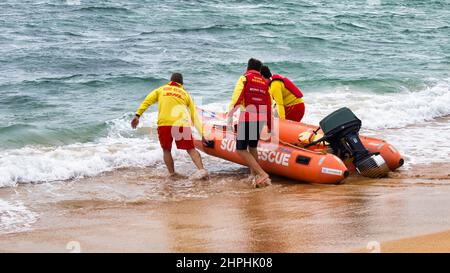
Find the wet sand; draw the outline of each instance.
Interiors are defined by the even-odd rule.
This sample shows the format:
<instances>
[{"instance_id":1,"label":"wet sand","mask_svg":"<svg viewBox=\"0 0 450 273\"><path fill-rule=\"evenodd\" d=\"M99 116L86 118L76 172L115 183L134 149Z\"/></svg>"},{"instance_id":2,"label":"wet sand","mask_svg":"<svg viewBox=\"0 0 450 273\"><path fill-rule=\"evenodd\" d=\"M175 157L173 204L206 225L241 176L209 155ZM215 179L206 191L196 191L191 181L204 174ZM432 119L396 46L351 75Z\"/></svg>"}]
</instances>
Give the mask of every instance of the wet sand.
<instances>
[{"instance_id":1,"label":"wet sand","mask_svg":"<svg viewBox=\"0 0 450 273\"><path fill-rule=\"evenodd\" d=\"M20 202L37 216L37 220L26 227L27 231L0 234L0 252L70 252L73 246L80 246L82 252L350 252L356 249L369 252L366 247L381 242L381 251L410 251L414 252L431 251L450 252L450 232L398 241L393 240L450 230L450 164L422 165L392 173L389 178L374 180L354 175L342 185L320 185L298 184L276 176L273 186L263 189L252 189L248 183L240 179L245 177L246 170L236 165L209 158L206 166L213 170L211 181L191 181L186 178L173 181L161 176L163 169L160 165L142 169L125 169L107 173L101 176L66 182L39 184L0 189L0 199L12 202ZM181 163L179 170L188 170L189 164Z\"/></svg>"}]
</instances>

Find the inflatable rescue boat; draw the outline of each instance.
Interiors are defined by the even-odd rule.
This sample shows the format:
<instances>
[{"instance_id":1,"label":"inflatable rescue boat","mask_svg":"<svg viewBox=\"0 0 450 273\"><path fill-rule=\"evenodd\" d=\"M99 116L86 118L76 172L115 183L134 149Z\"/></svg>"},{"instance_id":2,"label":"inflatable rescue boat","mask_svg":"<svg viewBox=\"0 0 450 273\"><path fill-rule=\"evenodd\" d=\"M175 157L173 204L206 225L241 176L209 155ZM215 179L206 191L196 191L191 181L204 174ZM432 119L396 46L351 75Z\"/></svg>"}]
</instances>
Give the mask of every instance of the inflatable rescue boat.
<instances>
[{"instance_id":1,"label":"inflatable rescue boat","mask_svg":"<svg viewBox=\"0 0 450 273\"><path fill-rule=\"evenodd\" d=\"M343 162L336 156L332 154L326 154L296 147L292 147L281 144L276 144L260 140L258 146L258 162L265 171L271 174L275 174L296 180L310 183L333 184L339 184L350 174ZM199 140L195 140L195 146L202 151L210 155L218 157L244 166L244 162L239 155L235 152L236 146L236 137L235 133L227 132L223 125L212 126L209 137L213 140L207 145Z\"/></svg>"},{"instance_id":2,"label":"inflatable rescue boat","mask_svg":"<svg viewBox=\"0 0 450 273\"><path fill-rule=\"evenodd\" d=\"M344 107L335 111L320 121L320 126L316 126L292 121L275 119L274 127L279 133L279 143L272 143L261 141L258 147L259 158L263 168L268 172L311 183L337 183L342 182L325 179L317 173L333 172L337 174L342 170L342 180L348 175L347 170L356 171L364 176L375 178L386 176L388 172L396 169L403 165L404 161L399 151L382 139L358 135L362 123L350 109ZM197 109L198 113L206 126L210 128L214 141L214 147L204 149L206 153L241 164L243 164L239 157L234 151L234 141L223 137L226 126L226 114L218 112ZM281 168L279 164L264 160L262 151L270 150L275 151L283 151L287 149L291 153L295 154L294 159ZM331 156L327 161L332 165L323 167L316 159L323 155ZM298 161L302 162L301 156L310 158L309 163L299 167L296 159L299 155ZM331 164L331 158L339 160L342 164ZM197 149L205 146L200 142L196 142ZM345 165L346 169L336 167ZM226 149L220 149L223 145ZM302 168L300 172L296 168Z\"/></svg>"}]
</instances>

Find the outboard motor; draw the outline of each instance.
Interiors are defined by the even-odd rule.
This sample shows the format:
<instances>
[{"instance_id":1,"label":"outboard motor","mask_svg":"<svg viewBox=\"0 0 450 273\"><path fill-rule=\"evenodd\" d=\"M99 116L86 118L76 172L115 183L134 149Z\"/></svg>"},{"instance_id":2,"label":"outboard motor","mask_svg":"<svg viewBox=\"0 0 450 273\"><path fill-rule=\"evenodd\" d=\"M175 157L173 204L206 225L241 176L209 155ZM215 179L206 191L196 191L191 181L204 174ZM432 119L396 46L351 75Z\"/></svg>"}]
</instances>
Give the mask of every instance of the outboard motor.
<instances>
[{"instance_id":1,"label":"outboard motor","mask_svg":"<svg viewBox=\"0 0 450 273\"><path fill-rule=\"evenodd\" d=\"M389 171L389 169L383 157L377 153L370 153L363 145L359 137L359 131L361 127L361 122L350 109L345 107L337 110L320 121L320 126L325 136L316 142L327 141L332 149L334 154L344 160L353 159L353 162L358 172L364 176L374 178L385 177Z\"/></svg>"}]
</instances>

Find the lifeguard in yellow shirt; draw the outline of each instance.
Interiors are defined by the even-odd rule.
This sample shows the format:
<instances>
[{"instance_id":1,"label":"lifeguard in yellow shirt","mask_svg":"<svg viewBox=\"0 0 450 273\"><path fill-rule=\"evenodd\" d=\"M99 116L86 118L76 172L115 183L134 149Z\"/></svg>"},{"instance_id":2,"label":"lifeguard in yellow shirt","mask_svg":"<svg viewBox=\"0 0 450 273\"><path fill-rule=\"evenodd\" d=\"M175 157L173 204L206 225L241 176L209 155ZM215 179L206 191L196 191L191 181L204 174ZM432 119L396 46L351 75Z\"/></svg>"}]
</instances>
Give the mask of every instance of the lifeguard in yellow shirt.
<instances>
[{"instance_id":1,"label":"lifeguard in yellow shirt","mask_svg":"<svg viewBox=\"0 0 450 273\"><path fill-rule=\"evenodd\" d=\"M303 95L299 88L287 78L277 74L272 75L271 71L268 67L264 65L261 69L261 73L264 78L268 81L269 85L269 91L276 103L278 115L280 119L285 119L300 122L304 115L305 111L305 107L303 99Z\"/></svg>"},{"instance_id":2,"label":"lifeguard in yellow shirt","mask_svg":"<svg viewBox=\"0 0 450 273\"><path fill-rule=\"evenodd\" d=\"M195 148L191 128L192 122L203 137L203 130L201 121L199 119L195 109L195 105L191 97L183 87L183 78L181 73L174 73L171 77L170 82L156 89L149 93L136 112L135 116L131 122L133 130L138 126L140 117L148 107L157 102L158 102L158 138L163 151L164 161L167 167L170 176L176 175L175 171L173 158L171 152L172 144L174 140L178 149L186 150L189 155L196 166L198 170L193 176L194 179L208 178L208 172L204 169L201 157L199 153Z\"/></svg>"}]
</instances>

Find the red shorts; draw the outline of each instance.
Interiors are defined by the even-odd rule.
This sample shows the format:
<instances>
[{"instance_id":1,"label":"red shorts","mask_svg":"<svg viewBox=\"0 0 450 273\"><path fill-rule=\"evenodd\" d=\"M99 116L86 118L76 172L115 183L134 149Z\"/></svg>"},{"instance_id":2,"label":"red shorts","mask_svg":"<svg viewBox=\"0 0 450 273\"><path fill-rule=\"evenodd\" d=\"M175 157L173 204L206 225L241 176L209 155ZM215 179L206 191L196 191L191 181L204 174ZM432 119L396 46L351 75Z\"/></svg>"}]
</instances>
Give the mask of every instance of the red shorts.
<instances>
[{"instance_id":1,"label":"red shorts","mask_svg":"<svg viewBox=\"0 0 450 273\"><path fill-rule=\"evenodd\" d=\"M301 121L303 117L305 112L305 108L304 103L300 103L298 104L286 107L285 108L285 117L288 121L289 120L300 122Z\"/></svg>"},{"instance_id":2,"label":"red shorts","mask_svg":"<svg viewBox=\"0 0 450 273\"><path fill-rule=\"evenodd\" d=\"M171 150L173 141L174 139L178 150L179 149L186 150L194 149L194 145L191 128L189 127L167 126L158 126L158 136L161 147L165 150Z\"/></svg>"}]
</instances>

